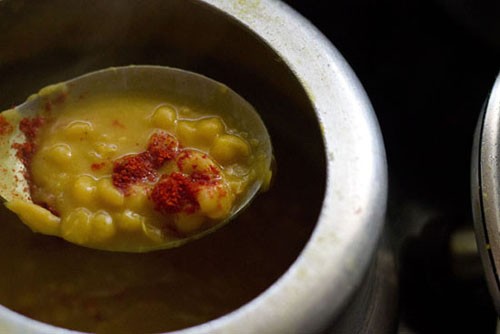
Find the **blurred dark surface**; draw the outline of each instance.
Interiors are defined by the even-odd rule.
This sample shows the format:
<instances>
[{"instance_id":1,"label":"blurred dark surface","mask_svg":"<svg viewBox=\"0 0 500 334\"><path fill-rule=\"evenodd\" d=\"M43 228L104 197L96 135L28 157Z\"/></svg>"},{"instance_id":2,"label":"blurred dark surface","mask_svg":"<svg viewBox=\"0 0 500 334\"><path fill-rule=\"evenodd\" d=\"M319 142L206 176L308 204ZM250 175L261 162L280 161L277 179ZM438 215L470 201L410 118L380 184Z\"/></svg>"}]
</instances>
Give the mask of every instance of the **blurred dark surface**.
<instances>
[{"instance_id":1,"label":"blurred dark surface","mask_svg":"<svg viewBox=\"0 0 500 334\"><path fill-rule=\"evenodd\" d=\"M351 65L368 93L379 120L386 147L390 181L388 226L398 258L399 280L399 333L495 333L496 315L481 270L477 270L478 258L461 261L450 249L450 241L459 230L472 230L472 217L470 201L470 158L474 129L482 106L500 68L500 1L444 0L288 0L287 3L307 18L330 39Z\"/></svg>"}]
</instances>

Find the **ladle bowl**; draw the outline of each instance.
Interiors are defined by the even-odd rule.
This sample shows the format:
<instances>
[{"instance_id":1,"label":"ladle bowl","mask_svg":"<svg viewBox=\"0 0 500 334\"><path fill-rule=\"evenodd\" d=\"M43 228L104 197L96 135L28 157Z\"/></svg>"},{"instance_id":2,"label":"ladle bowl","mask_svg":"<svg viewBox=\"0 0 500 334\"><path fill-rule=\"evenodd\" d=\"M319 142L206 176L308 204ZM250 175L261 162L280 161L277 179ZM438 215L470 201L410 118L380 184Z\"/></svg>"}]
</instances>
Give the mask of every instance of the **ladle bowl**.
<instances>
[{"instance_id":1,"label":"ladle bowl","mask_svg":"<svg viewBox=\"0 0 500 334\"><path fill-rule=\"evenodd\" d=\"M47 106L63 100L65 105L70 108L72 103L82 98L98 94L106 96L117 93L124 94L134 94L139 93L160 95L169 101L184 102L210 111L210 115L220 117L231 128L247 134L252 143L252 154L259 158L254 160L251 167L259 177L252 179L245 189L237 198L228 216L223 218L214 225L197 233L173 239L167 237L162 243L147 245L132 245L114 250L132 252L141 252L176 247L214 231L228 222L249 204L266 182L266 172L270 171L272 158L272 150L270 138L265 125L256 110L243 98L234 91L223 84L196 73L180 69L162 66L134 65L109 68L89 73L70 80L43 88L40 92L29 97L26 102L3 113L4 117L14 129L9 134L0 138L0 167L5 171L0 181L0 196L8 202L17 199L32 201L26 167L19 157L16 145L26 141L25 134L20 130L19 123L22 119L34 117L47 112ZM121 112L117 109L117 118Z\"/></svg>"}]
</instances>

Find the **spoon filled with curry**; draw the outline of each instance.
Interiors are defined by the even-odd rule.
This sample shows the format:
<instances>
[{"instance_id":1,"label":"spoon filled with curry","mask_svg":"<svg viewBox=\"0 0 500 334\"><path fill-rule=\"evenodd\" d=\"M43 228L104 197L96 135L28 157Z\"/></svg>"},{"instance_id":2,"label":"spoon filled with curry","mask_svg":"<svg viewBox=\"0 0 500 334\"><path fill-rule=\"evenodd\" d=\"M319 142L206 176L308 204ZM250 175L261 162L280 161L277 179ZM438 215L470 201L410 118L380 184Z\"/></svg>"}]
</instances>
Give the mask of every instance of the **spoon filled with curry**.
<instances>
[{"instance_id":1,"label":"spoon filled with curry","mask_svg":"<svg viewBox=\"0 0 500 334\"><path fill-rule=\"evenodd\" d=\"M140 252L176 247L214 231L229 221L251 202L255 195L268 187L271 177L272 148L268 132L256 110L239 95L224 85L201 75L178 69L156 66L129 66L96 71L68 81L43 88L20 105L0 114L0 167L3 176L0 180L0 194L7 208L17 214L21 221L35 232L60 237L70 242L87 247L111 251Z\"/></svg>"}]
</instances>

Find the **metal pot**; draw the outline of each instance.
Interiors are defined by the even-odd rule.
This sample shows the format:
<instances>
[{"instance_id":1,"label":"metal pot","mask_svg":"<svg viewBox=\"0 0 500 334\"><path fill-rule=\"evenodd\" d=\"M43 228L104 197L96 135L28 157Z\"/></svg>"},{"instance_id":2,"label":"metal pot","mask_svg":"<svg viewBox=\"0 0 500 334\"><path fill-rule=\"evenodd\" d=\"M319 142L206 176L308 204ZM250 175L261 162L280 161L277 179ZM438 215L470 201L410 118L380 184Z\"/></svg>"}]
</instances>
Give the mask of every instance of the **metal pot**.
<instances>
[{"instance_id":1,"label":"metal pot","mask_svg":"<svg viewBox=\"0 0 500 334\"><path fill-rule=\"evenodd\" d=\"M130 272L151 272L153 278L162 277L153 287L167 290L165 298L176 302L158 307L166 313L190 299L193 314L182 313L175 325L154 324L150 326L147 319L150 312L143 312L143 325L128 324L128 330L137 332L178 330L183 333L298 333L323 331L342 312L360 286L372 261L382 229L386 204L387 182L385 154L379 128L368 98L348 64L326 38L305 19L281 2L268 0L170 0L116 0L106 1L60 0L28 2L3 0L0 4L0 46L0 68L0 107L6 108L21 101L40 87L100 68L134 63L165 65L196 71L227 84L253 104L269 127L275 150L278 168L274 188L262 196L239 219L212 236L176 250L145 255L105 254L76 247L35 235L19 226L6 212L0 212L5 222L0 241L6 255L0 258L1 267L10 266L6 278L0 284L0 331L7 333L69 333L65 327L80 331L94 331L96 327L78 326L37 310L63 305L77 310L65 317L77 317L91 311L81 308L99 283L72 283L97 268L104 278L118 276L125 281ZM125 303L110 293L106 302ZM32 296L29 302L17 300L24 294ZM23 281L33 274L37 283ZM55 268L62 271L60 275L49 275ZM117 277L117 285L129 287ZM161 271L158 264L168 268Z\"/></svg>"},{"instance_id":2,"label":"metal pot","mask_svg":"<svg viewBox=\"0 0 500 334\"><path fill-rule=\"evenodd\" d=\"M474 226L478 251L481 257L487 283L497 314L500 314L500 283L499 279L500 251L500 237L498 232L500 223L498 206L500 193L499 182L500 178L499 171L499 160L500 152L499 148L500 112L500 76L497 76L495 83L483 106L475 131L472 153L471 166L471 194L474 219Z\"/></svg>"}]
</instances>

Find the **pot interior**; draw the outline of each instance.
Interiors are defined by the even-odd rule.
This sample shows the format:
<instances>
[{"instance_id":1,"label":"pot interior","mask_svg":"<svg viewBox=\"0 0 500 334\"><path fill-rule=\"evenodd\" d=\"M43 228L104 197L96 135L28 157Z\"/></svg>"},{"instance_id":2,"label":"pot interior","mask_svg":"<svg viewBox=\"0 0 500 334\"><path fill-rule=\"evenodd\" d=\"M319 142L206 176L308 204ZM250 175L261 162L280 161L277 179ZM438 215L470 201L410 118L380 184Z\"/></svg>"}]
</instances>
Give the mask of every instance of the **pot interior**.
<instances>
[{"instance_id":1,"label":"pot interior","mask_svg":"<svg viewBox=\"0 0 500 334\"><path fill-rule=\"evenodd\" d=\"M48 0L36 1L6 1L0 1L0 45L8 47L0 47L0 109L6 109L22 102L29 95L45 85L65 80L87 72L107 67L134 64L165 65L195 71L225 83L247 99L259 111L271 134L277 166L274 183L270 191L259 196L241 216L220 231L180 248L143 254L129 254L98 251L75 246L59 239L34 234L4 208L0 208L0 264L4 273L0 278L0 303L10 309L37 320L57 326L82 331L109 333L163 332L197 325L231 312L256 297L276 281L296 259L315 226L321 208L325 185L325 156L321 132L311 103L301 85L278 55L255 34L225 14L199 1L174 0L168 1L111 0L107 1Z\"/></svg>"}]
</instances>

